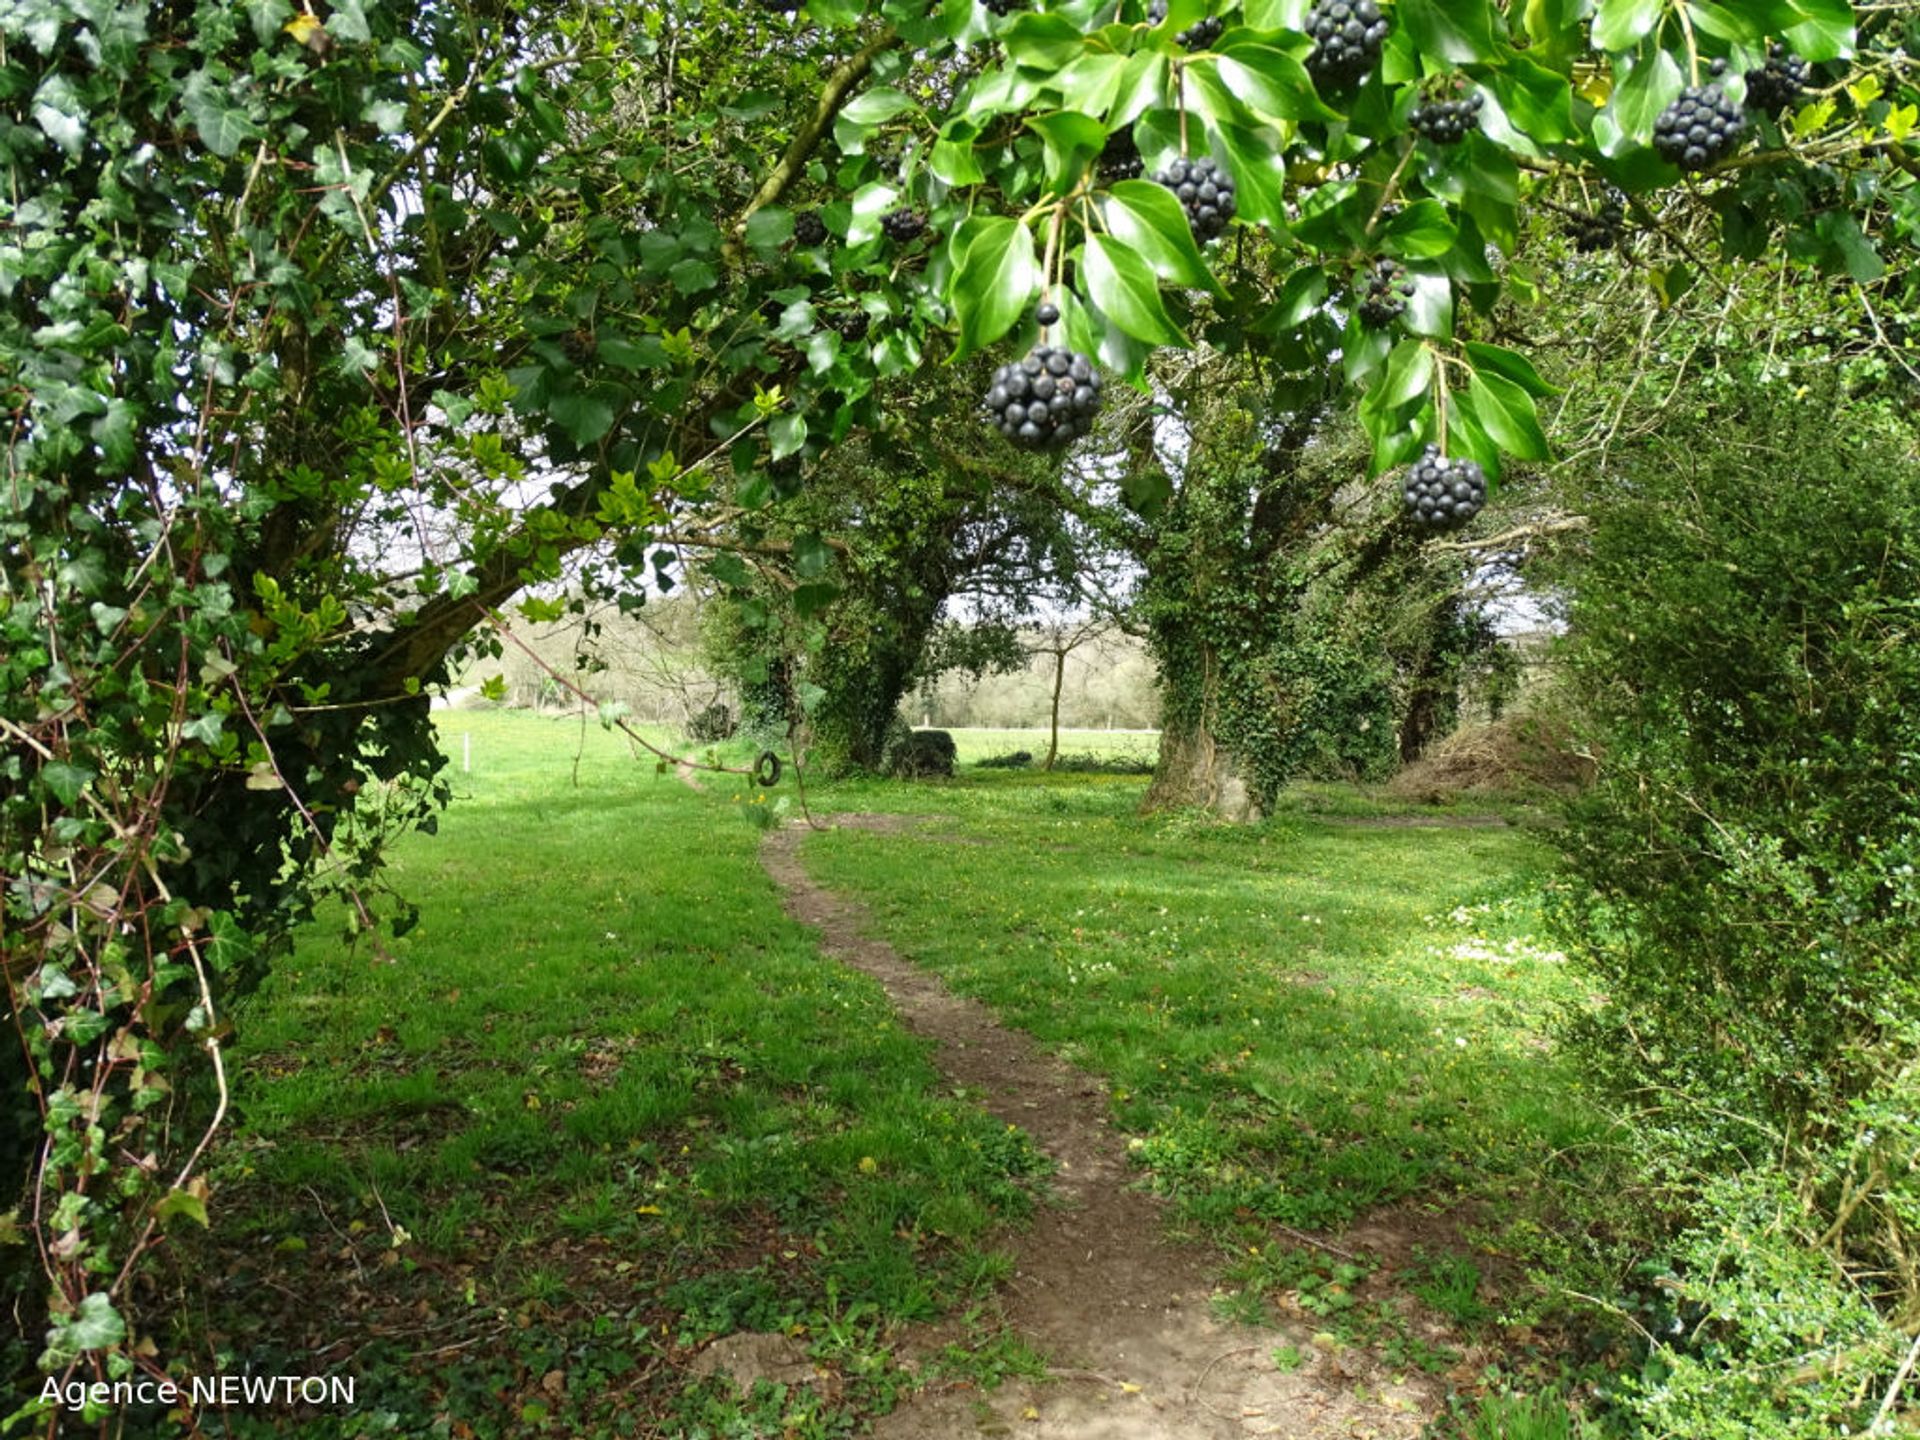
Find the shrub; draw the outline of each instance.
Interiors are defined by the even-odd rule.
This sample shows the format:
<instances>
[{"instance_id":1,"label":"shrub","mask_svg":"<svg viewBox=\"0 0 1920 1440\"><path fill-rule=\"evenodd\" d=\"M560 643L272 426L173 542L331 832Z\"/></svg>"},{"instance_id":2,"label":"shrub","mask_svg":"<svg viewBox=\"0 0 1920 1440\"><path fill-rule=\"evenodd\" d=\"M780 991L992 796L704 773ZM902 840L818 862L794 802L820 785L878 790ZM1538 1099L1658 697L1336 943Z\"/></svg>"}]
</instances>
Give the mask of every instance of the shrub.
<instances>
[{"instance_id":1,"label":"shrub","mask_svg":"<svg viewBox=\"0 0 1920 1440\"><path fill-rule=\"evenodd\" d=\"M1594 498L1590 551L1576 574L1567 658L1587 743L1603 758L1594 785L1572 803L1560 839L1568 869L1556 912L1561 941L1605 996L1569 1030L1588 1071L1629 1111L1633 1143L1674 1224L1666 1239L1667 1283L1706 1317L1683 1338L1662 1336L1628 1401L1650 1433L1768 1437L1828 1435L1865 1429L1907 1349L1907 1328L1920 1313L1920 1260L1909 1237L1920 1216L1920 926L1920 471L1893 421L1823 396L1800 403L1757 394L1699 417L1625 458L1607 493Z\"/></svg>"},{"instance_id":2,"label":"shrub","mask_svg":"<svg viewBox=\"0 0 1920 1440\"><path fill-rule=\"evenodd\" d=\"M984 758L975 762L977 768L1025 768L1031 765L1034 758L1030 751L1021 750Z\"/></svg>"},{"instance_id":3,"label":"shrub","mask_svg":"<svg viewBox=\"0 0 1920 1440\"><path fill-rule=\"evenodd\" d=\"M952 735L944 730L911 730L889 747L886 765L888 773L898 778L949 777L953 775L957 750Z\"/></svg>"},{"instance_id":4,"label":"shrub","mask_svg":"<svg viewBox=\"0 0 1920 1440\"><path fill-rule=\"evenodd\" d=\"M702 743L715 743L733 738L739 727L731 709L724 702L714 702L691 715L687 721L686 732L690 740Z\"/></svg>"}]
</instances>

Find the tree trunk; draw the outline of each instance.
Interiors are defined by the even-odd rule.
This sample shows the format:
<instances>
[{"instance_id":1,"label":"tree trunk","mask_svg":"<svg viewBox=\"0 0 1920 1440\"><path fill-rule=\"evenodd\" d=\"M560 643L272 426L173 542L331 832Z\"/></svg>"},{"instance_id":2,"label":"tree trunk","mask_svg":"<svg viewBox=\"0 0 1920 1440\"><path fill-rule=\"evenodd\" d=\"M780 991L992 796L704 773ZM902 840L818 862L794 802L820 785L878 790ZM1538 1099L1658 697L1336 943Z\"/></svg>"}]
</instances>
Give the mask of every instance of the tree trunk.
<instances>
[{"instance_id":1,"label":"tree trunk","mask_svg":"<svg viewBox=\"0 0 1920 1440\"><path fill-rule=\"evenodd\" d=\"M1171 695L1178 695L1188 681L1193 684L1190 703L1169 705L1163 721L1158 766L1141 808L1146 811L1198 807L1234 823L1259 821L1266 813L1250 761L1217 734L1217 664L1212 646L1198 645L1198 675L1186 676L1174 674L1166 659L1162 659L1163 685Z\"/></svg>"},{"instance_id":2,"label":"tree trunk","mask_svg":"<svg viewBox=\"0 0 1920 1440\"><path fill-rule=\"evenodd\" d=\"M1053 652L1055 660L1055 672L1051 703L1049 751L1042 769L1049 772L1053 770L1058 754L1058 743L1060 707L1067 653L1064 647Z\"/></svg>"},{"instance_id":3,"label":"tree trunk","mask_svg":"<svg viewBox=\"0 0 1920 1440\"><path fill-rule=\"evenodd\" d=\"M1223 819L1237 823L1259 821L1265 813L1241 756L1207 729L1205 723L1178 725L1170 720L1161 733L1158 766L1142 807L1147 811L1200 807Z\"/></svg>"}]
</instances>

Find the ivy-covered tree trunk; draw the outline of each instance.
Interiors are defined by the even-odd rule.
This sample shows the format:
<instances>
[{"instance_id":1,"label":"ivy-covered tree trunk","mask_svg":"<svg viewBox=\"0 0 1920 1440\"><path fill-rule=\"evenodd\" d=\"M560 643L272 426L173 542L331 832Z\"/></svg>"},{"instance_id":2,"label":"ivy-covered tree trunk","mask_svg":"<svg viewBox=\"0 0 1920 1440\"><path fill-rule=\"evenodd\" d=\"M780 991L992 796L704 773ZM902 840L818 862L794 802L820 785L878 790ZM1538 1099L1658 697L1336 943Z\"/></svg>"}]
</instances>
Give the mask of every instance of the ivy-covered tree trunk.
<instances>
[{"instance_id":1,"label":"ivy-covered tree trunk","mask_svg":"<svg viewBox=\"0 0 1920 1440\"><path fill-rule=\"evenodd\" d=\"M1224 735L1213 683L1218 663L1211 646L1202 641L1191 649L1178 645L1161 650L1163 686L1168 699L1163 719L1158 764L1144 804L1149 810L1199 808L1235 823L1263 819L1273 797L1260 786L1258 761L1232 735ZM1198 663L1183 663L1177 656L1195 654Z\"/></svg>"}]
</instances>

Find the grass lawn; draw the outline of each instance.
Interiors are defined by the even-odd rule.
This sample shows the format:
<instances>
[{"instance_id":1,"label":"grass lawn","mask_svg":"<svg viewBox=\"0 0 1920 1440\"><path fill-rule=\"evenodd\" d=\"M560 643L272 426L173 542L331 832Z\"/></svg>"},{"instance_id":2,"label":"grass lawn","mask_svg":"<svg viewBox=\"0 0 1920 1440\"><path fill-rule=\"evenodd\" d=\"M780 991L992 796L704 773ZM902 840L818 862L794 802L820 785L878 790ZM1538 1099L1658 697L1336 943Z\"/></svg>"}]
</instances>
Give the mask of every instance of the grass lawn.
<instances>
[{"instance_id":1,"label":"grass lawn","mask_svg":"<svg viewBox=\"0 0 1920 1440\"><path fill-rule=\"evenodd\" d=\"M307 1419L301 1434L386 1433L369 1415L388 1411L401 1434L598 1436L711 1427L715 1433L841 1434L851 1413L886 1406L894 1378L876 1338L882 1325L961 1307L1003 1275L994 1229L1022 1215L1038 1159L1020 1136L951 1098L870 980L821 963L806 934L786 919L754 856L760 831L734 809L631 760L624 741L590 725L578 789L570 781L578 727L533 717L477 714L447 724L460 796L435 837L411 837L395 853L395 880L425 911L386 966L316 927L242 1012L237 1117L216 1171L216 1230L181 1266L200 1370L358 1374L363 1415ZM773 1393L734 1405L717 1382L692 1383L677 1361L705 1339L737 1330L789 1333L836 1376L834 1404ZM474 737L472 774L458 774L461 733ZM271 1421L235 1418L232 1434L267 1433Z\"/></svg>"},{"instance_id":2,"label":"grass lawn","mask_svg":"<svg viewBox=\"0 0 1920 1440\"><path fill-rule=\"evenodd\" d=\"M995 1240L1025 1214L1044 1168L1025 1139L953 1097L871 981L821 961L756 864L760 825L794 798L718 776L697 796L596 726L522 714L467 710L441 717L459 797L434 837L409 837L394 853L394 878L425 914L384 965L317 925L241 1012L236 1121L218 1159L212 1234L176 1250L181 1322L198 1370L358 1374L361 1412L300 1422L310 1435L842 1434L894 1401L889 1325L978 1307L1007 1272ZM1288 1231L1334 1232L1374 1213L1447 1217L1388 1280L1466 1328L1522 1306L1491 1253L1534 1221L1540 1180L1596 1135L1539 1031L1572 986L1532 933L1541 851L1521 830L1368 828L1296 813L1252 830L1136 815L1142 777L968 770L954 783L812 785L814 809L908 809L940 817L901 836L833 831L806 842L814 873L864 900L895 945L1104 1080L1146 1182L1174 1197L1179 1221L1223 1244L1223 1304L1247 1315L1303 1306L1362 1341L1407 1345L1409 1362L1444 1365L1356 1281ZM829 1377L817 1391L764 1386L745 1399L686 1368L707 1339L740 1330L785 1333ZM973 1374L1028 1363L1016 1344L979 1328ZM1016 732L979 732L981 754L1033 747ZM279 1433L271 1416L235 1417L225 1434Z\"/></svg>"}]
</instances>

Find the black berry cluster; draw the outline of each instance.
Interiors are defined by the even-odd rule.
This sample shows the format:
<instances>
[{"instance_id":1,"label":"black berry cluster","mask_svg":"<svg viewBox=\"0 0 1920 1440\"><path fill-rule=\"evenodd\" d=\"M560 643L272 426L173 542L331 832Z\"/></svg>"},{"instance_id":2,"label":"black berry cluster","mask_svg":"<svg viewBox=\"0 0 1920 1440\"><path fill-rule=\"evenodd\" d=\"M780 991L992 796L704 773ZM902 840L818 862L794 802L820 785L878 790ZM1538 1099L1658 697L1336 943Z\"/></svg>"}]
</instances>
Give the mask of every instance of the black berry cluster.
<instances>
[{"instance_id":1,"label":"black berry cluster","mask_svg":"<svg viewBox=\"0 0 1920 1440\"><path fill-rule=\"evenodd\" d=\"M1061 447L1089 432L1101 398L1101 381L1088 357L1066 348L1039 344L1021 361L1002 365L996 370L983 406L988 419L1016 446L1037 450Z\"/></svg>"},{"instance_id":2,"label":"black berry cluster","mask_svg":"<svg viewBox=\"0 0 1920 1440\"><path fill-rule=\"evenodd\" d=\"M1597 212L1573 214L1569 219L1569 227L1576 249L1585 253L1615 248L1620 242L1625 213L1624 199L1620 192L1611 190Z\"/></svg>"},{"instance_id":3,"label":"black berry cluster","mask_svg":"<svg viewBox=\"0 0 1920 1440\"><path fill-rule=\"evenodd\" d=\"M869 330L870 317L864 309L857 309L849 313L833 317L829 322L846 342L857 342L865 338Z\"/></svg>"},{"instance_id":4,"label":"black berry cluster","mask_svg":"<svg viewBox=\"0 0 1920 1440\"><path fill-rule=\"evenodd\" d=\"M1222 17L1210 16L1202 19L1176 36L1177 43L1189 51L1205 50L1221 37L1227 23Z\"/></svg>"},{"instance_id":5,"label":"black berry cluster","mask_svg":"<svg viewBox=\"0 0 1920 1440\"><path fill-rule=\"evenodd\" d=\"M1317 0L1305 20L1305 31L1317 43L1304 64L1313 77L1322 87L1338 91L1358 83L1377 62L1390 27L1374 0Z\"/></svg>"},{"instance_id":6,"label":"black berry cluster","mask_svg":"<svg viewBox=\"0 0 1920 1440\"><path fill-rule=\"evenodd\" d=\"M1130 129L1121 129L1111 134L1103 147L1098 163L1098 171L1102 177L1113 181L1137 178L1143 173L1144 165Z\"/></svg>"},{"instance_id":7,"label":"black berry cluster","mask_svg":"<svg viewBox=\"0 0 1920 1440\"><path fill-rule=\"evenodd\" d=\"M1370 273L1357 310L1362 323L1371 328L1385 328L1405 313L1407 299L1413 295L1415 286L1398 263L1390 259L1380 259Z\"/></svg>"},{"instance_id":8,"label":"black berry cluster","mask_svg":"<svg viewBox=\"0 0 1920 1440\"><path fill-rule=\"evenodd\" d=\"M1155 181L1173 191L1185 210L1196 237L1203 244L1221 234L1236 212L1235 188L1231 175L1208 155L1196 158L1179 158L1154 176Z\"/></svg>"},{"instance_id":9,"label":"black berry cluster","mask_svg":"<svg viewBox=\"0 0 1920 1440\"><path fill-rule=\"evenodd\" d=\"M1808 63L1780 43L1770 45L1768 57L1764 65L1746 72L1746 105L1753 110L1775 116L1794 104L1805 89L1810 73Z\"/></svg>"},{"instance_id":10,"label":"black berry cluster","mask_svg":"<svg viewBox=\"0 0 1920 1440\"><path fill-rule=\"evenodd\" d=\"M1688 87L1655 121L1654 145L1662 157L1686 170L1703 170L1730 152L1738 142L1746 122L1728 94L1717 84Z\"/></svg>"},{"instance_id":11,"label":"black berry cluster","mask_svg":"<svg viewBox=\"0 0 1920 1440\"><path fill-rule=\"evenodd\" d=\"M910 242L920 236L926 228L925 218L912 208L901 208L888 213L881 218L880 227L887 237L896 243L903 244Z\"/></svg>"},{"instance_id":12,"label":"black berry cluster","mask_svg":"<svg viewBox=\"0 0 1920 1440\"><path fill-rule=\"evenodd\" d=\"M1452 145L1462 142L1468 133L1478 128L1484 97L1477 91L1459 99L1430 100L1415 106L1409 116L1409 123L1417 132L1435 144Z\"/></svg>"},{"instance_id":13,"label":"black berry cluster","mask_svg":"<svg viewBox=\"0 0 1920 1440\"><path fill-rule=\"evenodd\" d=\"M1411 519L1421 527L1434 530L1454 529L1472 519L1484 505L1486 497L1485 474L1476 462L1466 459L1449 460L1441 454L1438 445L1429 444L1405 476L1403 498Z\"/></svg>"},{"instance_id":14,"label":"black berry cluster","mask_svg":"<svg viewBox=\"0 0 1920 1440\"><path fill-rule=\"evenodd\" d=\"M804 247L816 246L824 242L828 235L827 227L818 212L810 210L800 212L795 216L793 234L796 243Z\"/></svg>"},{"instance_id":15,"label":"black berry cluster","mask_svg":"<svg viewBox=\"0 0 1920 1440\"><path fill-rule=\"evenodd\" d=\"M1004 17L1018 10L1027 8L1027 0L983 0L986 9L997 16Z\"/></svg>"}]
</instances>

